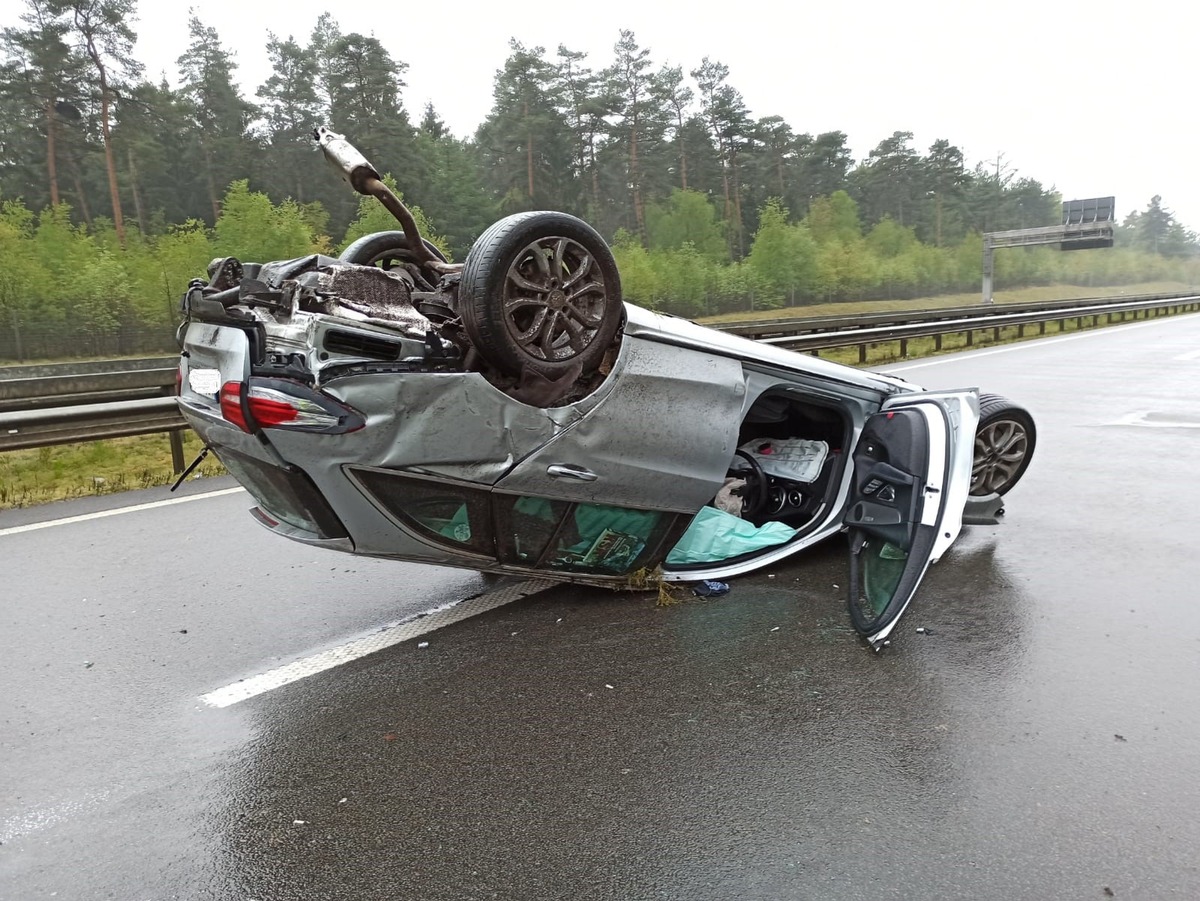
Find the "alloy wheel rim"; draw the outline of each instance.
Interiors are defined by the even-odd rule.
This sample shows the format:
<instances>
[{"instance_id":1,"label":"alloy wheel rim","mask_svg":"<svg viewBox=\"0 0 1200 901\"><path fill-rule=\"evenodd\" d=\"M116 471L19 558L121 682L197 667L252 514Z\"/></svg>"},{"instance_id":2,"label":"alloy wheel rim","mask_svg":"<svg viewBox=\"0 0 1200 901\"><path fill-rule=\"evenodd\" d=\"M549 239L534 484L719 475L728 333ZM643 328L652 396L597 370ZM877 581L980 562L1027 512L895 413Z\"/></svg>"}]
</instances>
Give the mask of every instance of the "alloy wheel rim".
<instances>
[{"instance_id":1,"label":"alloy wheel rim","mask_svg":"<svg viewBox=\"0 0 1200 901\"><path fill-rule=\"evenodd\" d=\"M1029 436L1023 425L1015 420L1001 419L987 425L976 434L971 484L971 494L979 496L1003 492L1017 479L1028 452Z\"/></svg>"},{"instance_id":2,"label":"alloy wheel rim","mask_svg":"<svg viewBox=\"0 0 1200 901\"><path fill-rule=\"evenodd\" d=\"M579 242L562 236L548 236L530 243L518 254L506 274L504 294L504 318L511 335L522 350L533 358L549 361L569 360L583 353L592 342L603 322L608 300L604 277L593 255Z\"/></svg>"}]
</instances>

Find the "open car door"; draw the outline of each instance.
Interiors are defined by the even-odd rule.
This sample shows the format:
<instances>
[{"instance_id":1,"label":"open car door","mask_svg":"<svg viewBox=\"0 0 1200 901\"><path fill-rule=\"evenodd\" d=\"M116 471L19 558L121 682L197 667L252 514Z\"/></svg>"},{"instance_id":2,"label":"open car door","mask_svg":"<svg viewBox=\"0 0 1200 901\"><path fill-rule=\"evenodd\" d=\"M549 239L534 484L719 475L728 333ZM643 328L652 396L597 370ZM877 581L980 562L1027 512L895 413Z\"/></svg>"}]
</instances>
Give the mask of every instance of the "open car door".
<instances>
[{"instance_id":1,"label":"open car door","mask_svg":"<svg viewBox=\"0 0 1200 901\"><path fill-rule=\"evenodd\" d=\"M929 565L937 561L958 535L969 490L974 431L978 421L978 399L974 391L913 394L887 401L879 412L868 419L853 453L854 480L844 522L848 528L850 541L849 609L855 628L879 651L914 595Z\"/></svg>"}]
</instances>

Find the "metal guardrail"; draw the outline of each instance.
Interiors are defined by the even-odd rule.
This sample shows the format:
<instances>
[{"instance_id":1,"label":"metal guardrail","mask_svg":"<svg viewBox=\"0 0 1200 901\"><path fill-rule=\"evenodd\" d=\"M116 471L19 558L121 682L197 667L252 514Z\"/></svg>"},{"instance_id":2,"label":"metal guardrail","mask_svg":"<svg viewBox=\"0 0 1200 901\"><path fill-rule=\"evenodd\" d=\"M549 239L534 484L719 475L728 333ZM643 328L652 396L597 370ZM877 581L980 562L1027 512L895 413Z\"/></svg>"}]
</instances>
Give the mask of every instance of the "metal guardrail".
<instances>
[{"instance_id":1,"label":"metal guardrail","mask_svg":"<svg viewBox=\"0 0 1200 901\"><path fill-rule=\"evenodd\" d=\"M0 412L44 407L131 400L147 397L160 397L173 392L178 368L178 360L175 356L153 360L154 367L119 371L78 374L49 374L41 376L11 377L5 369L0 369Z\"/></svg>"},{"instance_id":2,"label":"metal guardrail","mask_svg":"<svg viewBox=\"0 0 1200 901\"><path fill-rule=\"evenodd\" d=\"M860 346L860 362L865 362L867 346L892 341L900 342L900 357L907 357L907 341L912 338L931 337L935 338L935 350L942 350L941 339L944 335L962 333L967 336L967 345L972 346L975 332L993 330L995 340L999 340L1001 328L1018 327L1018 337L1024 337L1024 326L1039 324L1039 333L1044 335L1046 323L1075 320L1081 329L1088 318L1093 326L1098 326L1101 317L1105 317L1107 325L1133 317L1200 311L1200 295L1172 296L1158 298L1098 303L1094 300L1065 307L1011 311L1001 306L991 307L988 314L980 316L977 308L972 308L973 315L963 315L913 322L897 323L816 334L767 337L758 340L797 351L810 351L837 347Z\"/></svg>"},{"instance_id":3,"label":"metal guardrail","mask_svg":"<svg viewBox=\"0 0 1200 901\"><path fill-rule=\"evenodd\" d=\"M174 397L158 397L148 399L67 406L18 412L0 413L0 450L15 450L94 440L183 430L186 426ZM178 462L177 471L182 471L182 450Z\"/></svg>"},{"instance_id":4,"label":"metal guardrail","mask_svg":"<svg viewBox=\"0 0 1200 901\"><path fill-rule=\"evenodd\" d=\"M1190 295L1171 294L1128 295L1102 298L1086 298L986 305L974 304L968 306L950 307L920 311L915 314L911 311L888 311L840 316L764 319L722 322L719 326L721 330L758 340L802 333L837 331L865 328L872 326L937 321L942 319L987 318L996 315L1064 310L1097 305L1151 301L1174 301Z\"/></svg>"},{"instance_id":5,"label":"metal guardrail","mask_svg":"<svg viewBox=\"0 0 1200 901\"><path fill-rule=\"evenodd\" d=\"M98 439L171 432L175 471L183 471L181 431L187 427L173 397L177 368L175 356L88 364L52 364L0 368L0 452ZM800 352L816 353L821 350L858 345L860 362L866 360L868 347L887 342L899 342L900 357L906 356L908 340L931 336L940 351L943 335L963 333L969 347L976 332L992 330L997 341L1002 328L1017 326L1019 338L1028 325L1038 325L1042 334L1048 322L1075 320L1081 329L1088 319L1093 326L1129 319L1200 311L1200 294L1186 295L1143 295L1135 297L961 307L926 311L864 314L852 317L821 317L722 324L723 330Z\"/></svg>"},{"instance_id":6,"label":"metal guardrail","mask_svg":"<svg viewBox=\"0 0 1200 901\"><path fill-rule=\"evenodd\" d=\"M6 367L0 368L0 451L26 449L110 438L169 432L173 466L177 473L184 469L182 433L187 427L174 400L178 370L178 357L156 357L140 359Z\"/></svg>"}]
</instances>

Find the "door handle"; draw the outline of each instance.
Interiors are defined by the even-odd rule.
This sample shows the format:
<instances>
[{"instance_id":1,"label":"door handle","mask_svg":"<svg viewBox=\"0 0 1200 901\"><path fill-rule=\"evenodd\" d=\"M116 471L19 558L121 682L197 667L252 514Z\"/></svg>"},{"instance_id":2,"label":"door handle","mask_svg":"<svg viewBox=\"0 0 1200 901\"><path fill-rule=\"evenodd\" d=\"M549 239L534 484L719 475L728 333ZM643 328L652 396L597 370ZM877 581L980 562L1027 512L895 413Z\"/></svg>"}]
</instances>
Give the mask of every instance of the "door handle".
<instances>
[{"instance_id":1,"label":"door handle","mask_svg":"<svg viewBox=\"0 0 1200 901\"><path fill-rule=\"evenodd\" d=\"M597 480L597 474L581 467L565 464L554 464L547 467L547 473L551 478L558 479L570 479L579 481L590 482Z\"/></svg>"}]
</instances>

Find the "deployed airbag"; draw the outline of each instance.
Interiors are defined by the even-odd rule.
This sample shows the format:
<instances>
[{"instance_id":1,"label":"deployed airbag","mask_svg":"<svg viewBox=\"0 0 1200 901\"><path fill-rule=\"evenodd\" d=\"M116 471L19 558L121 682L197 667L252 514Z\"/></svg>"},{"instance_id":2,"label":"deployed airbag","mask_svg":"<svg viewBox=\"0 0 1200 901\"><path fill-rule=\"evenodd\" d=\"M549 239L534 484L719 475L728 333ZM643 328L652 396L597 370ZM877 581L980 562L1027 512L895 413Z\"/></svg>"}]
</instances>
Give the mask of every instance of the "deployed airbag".
<instances>
[{"instance_id":1,"label":"deployed airbag","mask_svg":"<svg viewBox=\"0 0 1200 901\"><path fill-rule=\"evenodd\" d=\"M817 479L828 453L828 445L825 441L796 438L781 439L766 438L748 441L738 449L749 453L758 462L767 475L798 482L812 482Z\"/></svg>"},{"instance_id":2,"label":"deployed airbag","mask_svg":"<svg viewBox=\"0 0 1200 901\"><path fill-rule=\"evenodd\" d=\"M713 507L707 506L701 509L666 559L667 565L677 565L716 562L787 542L798 531L780 522L770 522L759 526Z\"/></svg>"}]
</instances>

